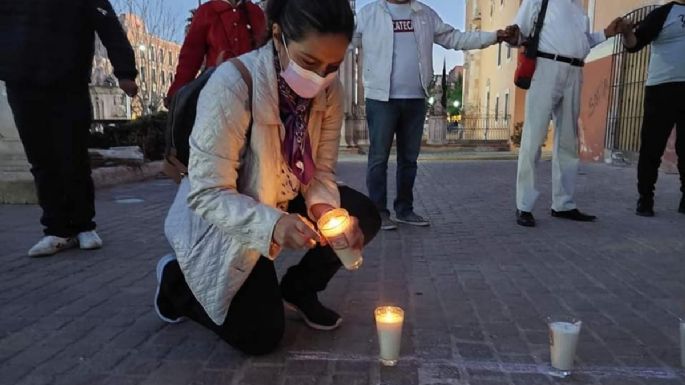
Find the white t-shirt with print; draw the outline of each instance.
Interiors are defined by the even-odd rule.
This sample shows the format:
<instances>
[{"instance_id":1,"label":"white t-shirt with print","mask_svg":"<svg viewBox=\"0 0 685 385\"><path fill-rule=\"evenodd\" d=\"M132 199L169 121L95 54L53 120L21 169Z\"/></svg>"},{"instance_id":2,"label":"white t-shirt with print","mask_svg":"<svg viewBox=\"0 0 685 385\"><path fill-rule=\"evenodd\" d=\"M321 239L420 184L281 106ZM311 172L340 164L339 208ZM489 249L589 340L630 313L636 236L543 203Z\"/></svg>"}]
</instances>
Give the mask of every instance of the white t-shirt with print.
<instances>
[{"instance_id":1,"label":"white t-shirt with print","mask_svg":"<svg viewBox=\"0 0 685 385\"><path fill-rule=\"evenodd\" d=\"M412 11L410 3L402 4L395 4L387 2L387 5L393 20L394 36L394 43L393 60L390 89L390 99L420 99L425 98L424 92L420 77L420 71L418 47L412 23L411 15Z\"/></svg>"}]
</instances>

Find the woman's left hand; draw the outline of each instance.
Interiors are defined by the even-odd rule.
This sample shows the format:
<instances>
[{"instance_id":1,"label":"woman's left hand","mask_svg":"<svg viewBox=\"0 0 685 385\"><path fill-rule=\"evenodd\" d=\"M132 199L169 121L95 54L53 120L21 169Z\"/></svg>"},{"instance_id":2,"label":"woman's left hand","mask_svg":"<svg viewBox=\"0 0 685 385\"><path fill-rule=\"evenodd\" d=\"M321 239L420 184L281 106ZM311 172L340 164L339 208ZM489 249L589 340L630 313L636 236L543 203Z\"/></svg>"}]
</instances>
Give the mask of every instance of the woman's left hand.
<instances>
[{"instance_id":1,"label":"woman's left hand","mask_svg":"<svg viewBox=\"0 0 685 385\"><path fill-rule=\"evenodd\" d=\"M365 240L364 235L359 226L359 222L357 218L351 216L350 218L352 221L351 228L348 234L348 240L350 243L352 248L356 250L363 250Z\"/></svg>"}]
</instances>

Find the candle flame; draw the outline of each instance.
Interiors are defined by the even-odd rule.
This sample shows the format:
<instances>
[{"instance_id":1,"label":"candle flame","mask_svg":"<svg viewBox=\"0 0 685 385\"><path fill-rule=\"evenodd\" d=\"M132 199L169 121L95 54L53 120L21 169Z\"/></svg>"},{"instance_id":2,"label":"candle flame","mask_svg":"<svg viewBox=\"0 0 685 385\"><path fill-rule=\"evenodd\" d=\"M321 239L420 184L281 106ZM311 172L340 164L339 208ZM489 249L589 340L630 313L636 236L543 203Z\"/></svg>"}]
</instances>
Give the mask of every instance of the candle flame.
<instances>
[{"instance_id":1,"label":"candle flame","mask_svg":"<svg viewBox=\"0 0 685 385\"><path fill-rule=\"evenodd\" d=\"M376 310L375 314L377 322L382 323L402 323L404 316L403 312L400 308L390 307L381 307Z\"/></svg>"},{"instance_id":2,"label":"candle flame","mask_svg":"<svg viewBox=\"0 0 685 385\"><path fill-rule=\"evenodd\" d=\"M334 229L340 226L346 219L344 216L335 216L337 217L332 217L324 226L324 228L329 229Z\"/></svg>"}]
</instances>

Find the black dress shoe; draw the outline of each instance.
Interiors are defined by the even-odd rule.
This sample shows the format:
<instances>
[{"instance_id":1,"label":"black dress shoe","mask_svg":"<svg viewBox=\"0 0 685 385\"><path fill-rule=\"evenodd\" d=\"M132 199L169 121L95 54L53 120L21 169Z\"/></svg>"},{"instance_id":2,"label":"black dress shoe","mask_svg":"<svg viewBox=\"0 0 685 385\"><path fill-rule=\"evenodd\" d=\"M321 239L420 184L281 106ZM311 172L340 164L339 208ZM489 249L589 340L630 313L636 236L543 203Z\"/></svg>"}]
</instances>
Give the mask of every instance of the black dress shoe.
<instances>
[{"instance_id":1,"label":"black dress shoe","mask_svg":"<svg viewBox=\"0 0 685 385\"><path fill-rule=\"evenodd\" d=\"M534 227L536 224L534 217L531 212L521 211L522 210L517 210L516 212L517 224L526 227Z\"/></svg>"},{"instance_id":2,"label":"black dress shoe","mask_svg":"<svg viewBox=\"0 0 685 385\"><path fill-rule=\"evenodd\" d=\"M685 214L685 192L682 197L679 205L679 209L678 212L684 214Z\"/></svg>"},{"instance_id":3,"label":"black dress shoe","mask_svg":"<svg viewBox=\"0 0 685 385\"><path fill-rule=\"evenodd\" d=\"M553 217L567 219L576 221L587 222L591 222L597 219L597 217L592 215L585 214L581 212L577 209L573 209L571 210L559 211L551 210L551 214Z\"/></svg>"},{"instance_id":4,"label":"black dress shoe","mask_svg":"<svg viewBox=\"0 0 685 385\"><path fill-rule=\"evenodd\" d=\"M283 297L286 308L297 313L309 327L318 330L328 331L338 328L342 322L342 317L334 311L322 305L318 300L316 293L295 298L288 298L285 294Z\"/></svg>"},{"instance_id":5,"label":"black dress shoe","mask_svg":"<svg viewBox=\"0 0 685 385\"><path fill-rule=\"evenodd\" d=\"M655 215L653 210L654 202L653 198L643 196L638 199L636 210L636 215L646 217L652 217Z\"/></svg>"}]
</instances>

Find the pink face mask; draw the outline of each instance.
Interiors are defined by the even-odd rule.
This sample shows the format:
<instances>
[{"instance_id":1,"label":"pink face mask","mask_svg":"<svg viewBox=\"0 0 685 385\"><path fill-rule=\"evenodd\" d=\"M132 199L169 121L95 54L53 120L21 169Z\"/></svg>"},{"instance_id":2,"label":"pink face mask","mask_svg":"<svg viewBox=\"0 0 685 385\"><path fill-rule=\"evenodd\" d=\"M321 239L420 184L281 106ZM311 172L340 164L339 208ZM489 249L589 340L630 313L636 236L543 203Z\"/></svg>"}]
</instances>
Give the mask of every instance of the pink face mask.
<instances>
[{"instance_id":1,"label":"pink face mask","mask_svg":"<svg viewBox=\"0 0 685 385\"><path fill-rule=\"evenodd\" d=\"M283 42L289 61L288 67L281 71L280 75L292 89L296 93L301 97L307 99L313 98L330 85L334 81L337 76L335 72L329 74L325 77L322 77L316 73L305 69L300 66L290 57L283 34L281 34Z\"/></svg>"}]
</instances>

